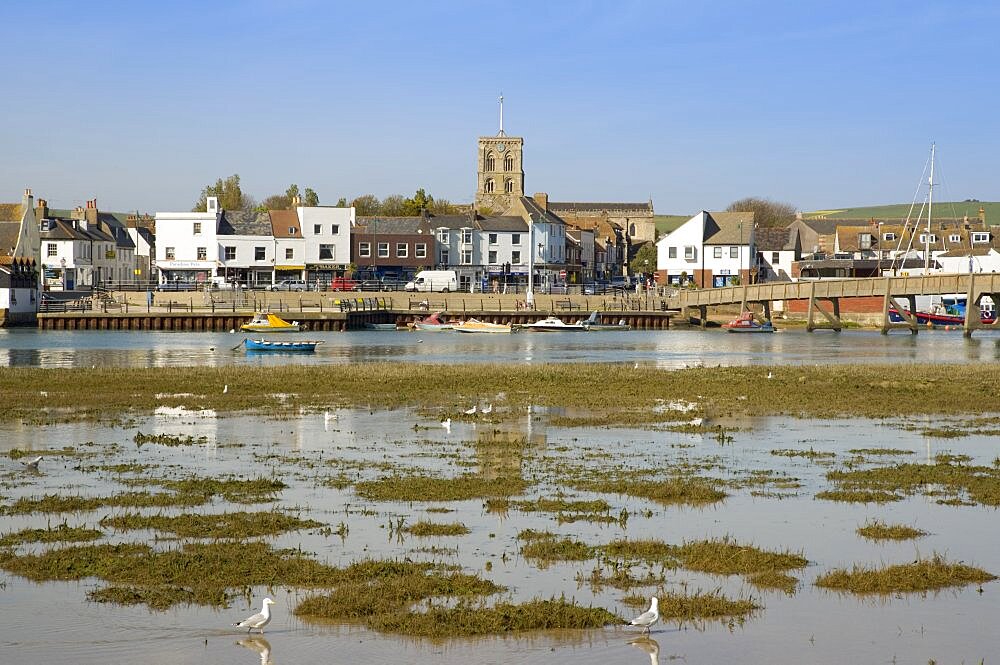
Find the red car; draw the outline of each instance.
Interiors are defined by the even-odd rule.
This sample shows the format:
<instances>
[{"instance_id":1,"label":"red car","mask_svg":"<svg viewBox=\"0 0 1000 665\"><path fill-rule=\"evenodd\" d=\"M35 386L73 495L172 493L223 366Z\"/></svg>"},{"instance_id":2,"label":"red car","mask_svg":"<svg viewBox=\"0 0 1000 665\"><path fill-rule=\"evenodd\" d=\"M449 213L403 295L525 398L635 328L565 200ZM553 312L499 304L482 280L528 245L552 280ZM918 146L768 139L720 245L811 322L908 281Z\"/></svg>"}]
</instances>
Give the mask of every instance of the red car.
<instances>
[{"instance_id":1,"label":"red car","mask_svg":"<svg viewBox=\"0 0 1000 665\"><path fill-rule=\"evenodd\" d=\"M358 286L356 281L352 279L344 277L335 277L331 280L329 288L333 291L352 291L357 290Z\"/></svg>"}]
</instances>

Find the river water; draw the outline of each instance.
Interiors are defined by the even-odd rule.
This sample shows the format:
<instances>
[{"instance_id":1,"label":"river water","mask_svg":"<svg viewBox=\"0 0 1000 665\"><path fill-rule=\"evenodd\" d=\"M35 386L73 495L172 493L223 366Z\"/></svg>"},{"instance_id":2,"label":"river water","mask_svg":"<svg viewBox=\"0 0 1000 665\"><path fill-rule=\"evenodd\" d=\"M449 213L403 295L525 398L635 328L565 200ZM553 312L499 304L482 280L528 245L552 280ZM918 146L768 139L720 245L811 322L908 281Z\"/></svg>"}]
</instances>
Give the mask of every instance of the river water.
<instances>
[{"instance_id":1,"label":"river water","mask_svg":"<svg viewBox=\"0 0 1000 665\"><path fill-rule=\"evenodd\" d=\"M764 608L743 622L660 623L647 641L630 644L638 635L622 628L475 639L425 640L372 632L359 625L326 625L299 621L291 612L308 590L252 588L254 606L267 594L276 599L275 618L262 638L248 639L228 625L254 612L242 597L226 610L181 605L164 612L88 602L86 593L104 585L99 580L35 583L0 570L0 663L288 664L312 662L525 663L746 664L943 663L992 663L1000 652L1000 582L920 594L862 597L821 590L812 583L830 568L905 562L937 552L1000 575L1000 535L995 508L940 504L925 495L886 505L830 502L814 498L830 486L825 471L854 463L851 448L890 447L909 451L905 461L929 461L940 452L966 453L976 463L990 465L1000 452L996 436L975 435L954 439L927 438L900 421L763 419L723 421L735 438L723 446L712 436L643 428L564 428L549 424L550 412L511 412L500 395L480 395L496 407L489 420L459 420L461 414L346 409L273 420L166 409L118 427L89 424L0 424L0 483L5 489L2 504L52 493L103 496L124 490L121 476L100 469L104 465L142 463L152 477L276 476L288 485L276 503L245 507L220 501L196 510L212 512L278 508L331 525L348 524L345 539L308 529L267 540L275 546L297 548L338 567L366 557L446 561L508 587L501 598L515 602L561 595L629 617L638 613L620 602L624 592L580 582L600 563L596 559L542 567L521 557L516 534L525 529L547 530L597 546L621 538L657 538L676 545L687 539L728 537L766 549L800 551L809 561L793 594L757 589L738 576L717 576L680 569L667 572L666 591L720 590L730 597L751 597ZM643 363L672 368L695 364L886 362L978 362L998 359L998 338L941 331L889 336L857 331L738 336L701 330L560 335L464 336L442 333L331 333L316 356L248 356L230 350L242 337L224 334L15 332L0 332L0 347L8 364L53 367L107 365L151 367L188 364L327 363L380 360L531 363L578 361ZM399 469L451 476L513 462L530 484L523 498L550 497L562 490L579 499L605 498L612 515L628 510L628 524L564 523L548 513L488 514L481 500L447 502L448 514L427 513L440 502L373 502L321 483L323 470L356 469L362 479L379 478L388 459ZM771 492L752 487L730 488L726 500L706 508L656 505L630 496L573 491L559 482L566 469L664 469L693 464L726 481L764 470L798 479L799 488ZM60 524L93 526L120 508L69 514L0 516L0 533ZM465 523L469 535L437 538L389 538L384 525L398 518ZM880 544L858 537L855 528L872 519L919 527L930 534L917 540ZM516 460L497 460L472 444L485 431L524 435L530 444ZM27 473L6 452L66 448L70 453L44 457L39 474ZM131 442L136 432L203 437L194 445L171 447ZM153 532L104 532L106 540L148 542L174 548L176 541L155 542ZM833 454L823 461L770 454L773 449L815 450ZM456 418L449 432L437 424L447 415ZM427 554L428 545L448 548L447 553ZM917 425L941 425L916 418Z\"/></svg>"}]
</instances>

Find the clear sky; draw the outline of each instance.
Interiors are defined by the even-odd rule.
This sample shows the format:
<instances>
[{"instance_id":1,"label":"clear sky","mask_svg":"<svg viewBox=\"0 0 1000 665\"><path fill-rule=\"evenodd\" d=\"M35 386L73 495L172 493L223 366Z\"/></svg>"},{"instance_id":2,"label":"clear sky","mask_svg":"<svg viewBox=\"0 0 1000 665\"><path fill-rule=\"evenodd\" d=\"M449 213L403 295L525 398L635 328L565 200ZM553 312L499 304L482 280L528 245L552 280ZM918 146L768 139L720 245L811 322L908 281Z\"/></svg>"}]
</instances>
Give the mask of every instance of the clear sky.
<instances>
[{"instance_id":1,"label":"clear sky","mask_svg":"<svg viewBox=\"0 0 1000 665\"><path fill-rule=\"evenodd\" d=\"M524 136L526 190L547 192L552 200L644 201L651 197L659 214L720 209L736 198L754 195L790 202L802 210L911 201L933 140L939 146L940 200L1000 200L997 160L1000 155L1000 57L997 42L1000 2L773 1L729 2L656 1L328 2L306 0L67 2L15 0L0 5L5 37L0 72L6 91L0 115L4 151L0 166L0 200L18 200L25 185L60 208L97 197L102 210L189 210L204 185L237 172L247 192L261 199L294 183L312 187L328 205L341 196L411 194L417 187L459 203L474 198L476 138L497 132L497 96L504 93L506 134Z\"/></svg>"}]
</instances>

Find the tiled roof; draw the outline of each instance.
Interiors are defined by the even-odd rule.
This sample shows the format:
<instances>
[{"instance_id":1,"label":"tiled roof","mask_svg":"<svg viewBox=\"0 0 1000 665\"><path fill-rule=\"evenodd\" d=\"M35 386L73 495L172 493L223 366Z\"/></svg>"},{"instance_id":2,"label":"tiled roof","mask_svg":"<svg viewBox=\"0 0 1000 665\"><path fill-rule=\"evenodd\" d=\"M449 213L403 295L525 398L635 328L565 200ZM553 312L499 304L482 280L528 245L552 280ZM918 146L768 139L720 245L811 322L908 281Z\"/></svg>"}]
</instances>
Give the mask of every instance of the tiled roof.
<instances>
[{"instance_id":1,"label":"tiled roof","mask_svg":"<svg viewBox=\"0 0 1000 665\"><path fill-rule=\"evenodd\" d=\"M268 236L272 236L272 214L267 211L258 212L234 211L225 210L221 215L218 228L219 235Z\"/></svg>"},{"instance_id":2,"label":"tiled roof","mask_svg":"<svg viewBox=\"0 0 1000 665\"><path fill-rule=\"evenodd\" d=\"M565 224L564 220L550 210L544 210L532 197L520 197L520 201L529 214L533 214L539 216L535 221L553 224Z\"/></svg>"},{"instance_id":3,"label":"tiled roof","mask_svg":"<svg viewBox=\"0 0 1000 665\"><path fill-rule=\"evenodd\" d=\"M477 223L478 228L485 231L510 232L527 232L528 228L527 224L521 217L515 216L497 216L480 219Z\"/></svg>"},{"instance_id":4,"label":"tiled roof","mask_svg":"<svg viewBox=\"0 0 1000 665\"><path fill-rule=\"evenodd\" d=\"M71 223L63 220L50 220L54 223L54 227L46 231L40 231L40 238L43 240L84 240L88 241L92 238L87 232L74 228Z\"/></svg>"},{"instance_id":5,"label":"tiled roof","mask_svg":"<svg viewBox=\"0 0 1000 665\"><path fill-rule=\"evenodd\" d=\"M791 231L787 228L780 228L768 227L756 229L755 234L755 245L758 251L779 251L785 249L792 249L791 242Z\"/></svg>"},{"instance_id":6,"label":"tiled roof","mask_svg":"<svg viewBox=\"0 0 1000 665\"><path fill-rule=\"evenodd\" d=\"M369 233L384 234L414 234L421 232L429 234L433 225L433 218L427 219L417 216L397 217L366 216L357 218L355 228L352 232L353 235Z\"/></svg>"},{"instance_id":7,"label":"tiled roof","mask_svg":"<svg viewBox=\"0 0 1000 665\"><path fill-rule=\"evenodd\" d=\"M653 207L651 202L553 202L549 201L548 208L558 213L575 213L598 212L604 213L611 212L653 213Z\"/></svg>"},{"instance_id":8,"label":"tiled roof","mask_svg":"<svg viewBox=\"0 0 1000 665\"><path fill-rule=\"evenodd\" d=\"M15 221L20 222L23 217L23 208L21 203L0 203L0 221Z\"/></svg>"},{"instance_id":9,"label":"tiled roof","mask_svg":"<svg viewBox=\"0 0 1000 665\"><path fill-rule=\"evenodd\" d=\"M732 245L737 244L748 244L753 230L754 212L711 212L707 214L704 232L704 243L713 245L724 244Z\"/></svg>"},{"instance_id":10,"label":"tiled roof","mask_svg":"<svg viewBox=\"0 0 1000 665\"><path fill-rule=\"evenodd\" d=\"M7 256L13 255L21 230L21 222L5 221L0 221L0 256L6 255Z\"/></svg>"},{"instance_id":11,"label":"tiled roof","mask_svg":"<svg viewBox=\"0 0 1000 665\"><path fill-rule=\"evenodd\" d=\"M272 235L276 238L298 238L302 237L301 229L296 211L292 210L271 210L269 213L272 230ZM291 233L289 229L295 229Z\"/></svg>"}]
</instances>

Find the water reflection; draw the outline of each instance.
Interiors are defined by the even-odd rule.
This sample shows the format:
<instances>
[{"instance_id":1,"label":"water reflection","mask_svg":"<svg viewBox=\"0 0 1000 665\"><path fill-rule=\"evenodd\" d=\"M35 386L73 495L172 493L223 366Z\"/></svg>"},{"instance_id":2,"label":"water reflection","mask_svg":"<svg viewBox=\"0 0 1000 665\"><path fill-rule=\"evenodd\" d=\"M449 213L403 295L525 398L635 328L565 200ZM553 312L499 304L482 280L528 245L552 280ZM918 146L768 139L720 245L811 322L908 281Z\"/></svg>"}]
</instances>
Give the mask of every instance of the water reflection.
<instances>
[{"instance_id":1,"label":"water reflection","mask_svg":"<svg viewBox=\"0 0 1000 665\"><path fill-rule=\"evenodd\" d=\"M659 645L657 641L649 637L644 637L630 640L628 644L644 652L649 656L650 665L658 665L659 661L658 657L659 653Z\"/></svg>"},{"instance_id":2,"label":"water reflection","mask_svg":"<svg viewBox=\"0 0 1000 665\"><path fill-rule=\"evenodd\" d=\"M236 641L236 645L249 649L258 653L260 657L260 665L273 665L271 658L271 646L267 639L260 636L252 636Z\"/></svg>"}]
</instances>

